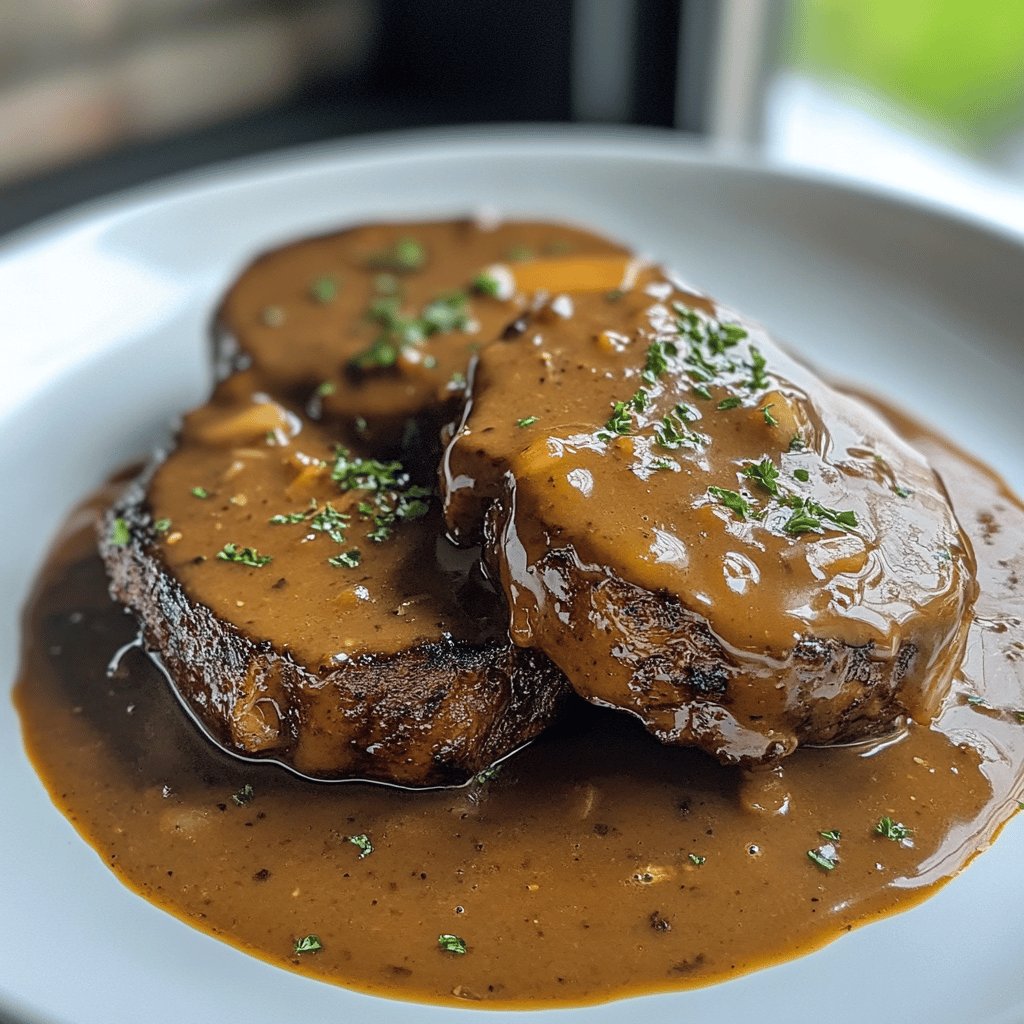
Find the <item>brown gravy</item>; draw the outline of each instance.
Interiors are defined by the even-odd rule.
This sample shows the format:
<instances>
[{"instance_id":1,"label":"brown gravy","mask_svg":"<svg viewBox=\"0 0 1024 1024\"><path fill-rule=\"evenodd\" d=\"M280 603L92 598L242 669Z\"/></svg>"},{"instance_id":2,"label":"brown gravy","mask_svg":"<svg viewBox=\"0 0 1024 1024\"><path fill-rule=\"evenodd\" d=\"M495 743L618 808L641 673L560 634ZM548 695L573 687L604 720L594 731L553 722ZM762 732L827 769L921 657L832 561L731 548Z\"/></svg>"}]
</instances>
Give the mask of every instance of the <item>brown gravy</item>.
<instances>
[{"instance_id":1,"label":"brown gravy","mask_svg":"<svg viewBox=\"0 0 1024 1024\"><path fill-rule=\"evenodd\" d=\"M137 647L126 650L108 677L110 658L134 637L134 622L111 602L95 545L95 516L114 494L108 487L71 516L26 609L24 655L15 694L27 748L55 803L126 885L189 924L279 966L377 995L437 1003L514 1008L580 1004L717 982L816 949L853 927L913 905L934 892L991 842L1024 793L1024 508L989 470L907 418L883 410L941 473L977 556L980 591L962 670L933 728L914 726L900 740L869 747L799 750L774 772L745 775L692 751L662 747L627 717L584 707L487 780L459 790L412 793L363 784L311 785L278 770L237 761L213 749L185 716L154 666ZM874 832L883 816L909 827L912 846ZM828 872L808 857L832 843L839 863ZM296 955L294 942L312 932L323 949ZM464 955L439 948L442 933L465 939ZM353 835L367 835L374 851L363 857ZM232 800L248 783L254 795L241 805ZM839 830L836 843L819 833Z\"/></svg>"}]
</instances>

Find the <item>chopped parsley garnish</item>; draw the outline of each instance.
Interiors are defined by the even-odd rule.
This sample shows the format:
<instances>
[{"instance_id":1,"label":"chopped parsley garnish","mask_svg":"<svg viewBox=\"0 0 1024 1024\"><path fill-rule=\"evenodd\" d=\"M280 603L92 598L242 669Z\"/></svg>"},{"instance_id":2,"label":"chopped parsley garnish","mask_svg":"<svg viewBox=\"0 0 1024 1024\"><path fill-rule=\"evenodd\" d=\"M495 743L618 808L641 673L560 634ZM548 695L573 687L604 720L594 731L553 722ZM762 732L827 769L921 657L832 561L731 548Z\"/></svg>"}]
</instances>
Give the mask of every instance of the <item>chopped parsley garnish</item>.
<instances>
[{"instance_id":1,"label":"chopped parsley garnish","mask_svg":"<svg viewBox=\"0 0 1024 1024\"><path fill-rule=\"evenodd\" d=\"M307 510L292 513L276 514L267 521L274 525L283 525L304 522L312 516L315 512L317 507L314 500Z\"/></svg>"},{"instance_id":2,"label":"chopped parsley garnish","mask_svg":"<svg viewBox=\"0 0 1024 1024\"><path fill-rule=\"evenodd\" d=\"M482 785L489 783L501 773L501 765L492 765L480 771L474 776L472 781L477 784Z\"/></svg>"},{"instance_id":3,"label":"chopped parsley garnish","mask_svg":"<svg viewBox=\"0 0 1024 1024\"><path fill-rule=\"evenodd\" d=\"M464 940L458 936L453 934L446 933L438 935L438 946L444 951L459 955L464 955L467 951L467 946Z\"/></svg>"},{"instance_id":4,"label":"chopped parsley garnish","mask_svg":"<svg viewBox=\"0 0 1024 1024\"><path fill-rule=\"evenodd\" d=\"M398 359L399 349L383 336L377 338L364 350L349 361L349 365L359 370L384 369L394 365Z\"/></svg>"},{"instance_id":5,"label":"chopped parsley garnish","mask_svg":"<svg viewBox=\"0 0 1024 1024\"><path fill-rule=\"evenodd\" d=\"M771 412L774 403L769 403L759 409L763 415L764 420L767 425L773 427L778 425L778 421Z\"/></svg>"},{"instance_id":6,"label":"chopped parsley garnish","mask_svg":"<svg viewBox=\"0 0 1024 1024\"><path fill-rule=\"evenodd\" d=\"M788 446L788 450L793 452L806 450L806 442L800 434L795 434L790 440Z\"/></svg>"},{"instance_id":7,"label":"chopped parsley garnish","mask_svg":"<svg viewBox=\"0 0 1024 1024\"><path fill-rule=\"evenodd\" d=\"M361 562L361 552L357 549L352 549L327 559L328 564L335 567L357 568Z\"/></svg>"},{"instance_id":8,"label":"chopped parsley garnish","mask_svg":"<svg viewBox=\"0 0 1024 1024\"><path fill-rule=\"evenodd\" d=\"M192 488L190 493L195 497L199 499L207 499L210 495L206 489L200 486L197 486Z\"/></svg>"},{"instance_id":9,"label":"chopped parsley garnish","mask_svg":"<svg viewBox=\"0 0 1024 1024\"><path fill-rule=\"evenodd\" d=\"M827 872L831 872L836 868L838 861L834 848L827 846L816 849L812 849L807 851L808 858L821 869Z\"/></svg>"},{"instance_id":10,"label":"chopped parsley garnish","mask_svg":"<svg viewBox=\"0 0 1024 1024\"><path fill-rule=\"evenodd\" d=\"M162 518L155 521L153 525L154 531L161 534L165 534L171 529L172 523L171 519L167 518Z\"/></svg>"},{"instance_id":11,"label":"chopped parsley garnish","mask_svg":"<svg viewBox=\"0 0 1024 1024\"><path fill-rule=\"evenodd\" d=\"M466 295L461 292L454 292L434 298L424 309L421 317L424 333L428 336L438 333L444 333L462 329L468 325L469 315Z\"/></svg>"},{"instance_id":12,"label":"chopped parsley garnish","mask_svg":"<svg viewBox=\"0 0 1024 1024\"><path fill-rule=\"evenodd\" d=\"M323 276L314 280L311 284L309 289L311 298L315 301L321 304L327 304L333 301L336 297L338 293L338 282L336 278L329 276Z\"/></svg>"},{"instance_id":13,"label":"chopped parsley garnish","mask_svg":"<svg viewBox=\"0 0 1024 1024\"><path fill-rule=\"evenodd\" d=\"M687 424L695 420L696 416L692 409L681 403L676 405L672 411L664 416L655 430L655 441L659 446L669 449L675 449L685 444L699 446L705 440L702 436L688 429Z\"/></svg>"},{"instance_id":14,"label":"chopped parsley garnish","mask_svg":"<svg viewBox=\"0 0 1024 1024\"><path fill-rule=\"evenodd\" d=\"M741 471L743 476L756 482L766 491L773 496L778 497L780 492L778 486L779 471L770 458L766 457L758 463L750 464Z\"/></svg>"},{"instance_id":15,"label":"chopped parsley garnish","mask_svg":"<svg viewBox=\"0 0 1024 1024\"><path fill-rule=\"evenodd\" d=\"M313 953L320 952L323 948L321 941L317 935L313 934L309 934L296 940L294 944L294 950L295 954Z\"/></svg>"},{"instance_id":16,"label":"chopped parsley garnish","mask_svg":"<svg viewBox=\"0 0 1024 1024\"><path fill-rule=\"evenodd\" d=\"M272 562L272 556L260 554L254 547L239 547L233 543L227 543L216 555L217 559L240 564L254 568L260 568Z\"/></svg>"},{"instance_id":17,"label":"chopped parsley garnish","mask_svg":"<svg viewBox=\"0 0 1024 1024\"><path fill-rule=\"evenodd\" d=\"M793 471L794 478L801 482L809 482L809 473L807 469L803 468L798 468Z\"/></svg>"},{"instance_id":18,"label":"chopped parsley garnish","mask_svg":"<svg viewBox=\"0 0 1024 1024\"><path fill-rule=\"evenodd\" d=\"M426 305L418 317L402 315L399 298L393 297L379 298L372 303L368 311L369 318L381 326L382 332L367 348L349 360L349 366L364 371L376 368L386 368L395 364L401 351L407 347L420 345L428 338L436 334L465 329L469 324L470 318L466 295L461 291L438 296Z\"/></svg>"},{"instance_id":19,"label":"chopped parsley garnish","mask_svg":"<svg viewBox=\"0 0 1024 1024\"><path fill-rule=\"evenodd\" d=\"M115 546L122 547L128 545L130 538L130 530L125 519L118 517L113 521L110 533L110 543Z\"/></svg>"},{"instance_id":20,"label":"chopped parsley garnish","mask_svg":"<svg viewBox=\"0 0 1024 1024\"><path fill-rule=\"evenodd\" d=\"M738 492L719 487L712 486L708 488L708 492L722 504L737 514L742 519L746 519L750 511L750 503Z\"/></svg>"},{"instance_id":21,"label":"chopped parsley garnish","mask_svg":"<svg viewBox=\"0 0 1024 1024\"><path fill-rule=\"evenodd\" d=\"M693 865L698 866L702 866L706 861L706 856L689 852L688 858Z\"/></svg>"},{"instance_id":22,"label":"chopped parsley garnish","mask_svg":"<svg viewBox=\"0 0 1024 1024\"><path fill-rule=\"evenodd\" d=\"M970 706L990 707L989 702L982 696L975 694L971 694L966 697L966 701Z\"/></svg>"},{"instance_id":23,"label":"chopped parsley garnish","mask_svg":"<svg viewBox=\"0 0 1024 1024\"><path fill-rule=\"evenodd\" d=\"M331 477L342 491L361 490L370 492L370 498L359 502L357 508L361 518L371 522L373 529L367 534L370 540L377 543L387 540L397 522L415 520L427 515L431 493L429 488L409 484L409 478L399 461L383 462L372 459L352 458L346 448L338 447L335 452L335 460L331 470ZM343 560L331 564L350 565ZM351 556L358 557L358 552L348 552Z\"/></svg>"},{"instance_id":24,"label":"chopped parsley garnish","mask_svg":"<svg viewBox=\"0 0 1024 1024\"><path fill-rule=\"evenodd\" d=\"M691 390L699 397L706 400L710 400L712 396L708 388L702 384L695 383L691 385Z\"/></svg>"},{"instance_id":25,"label":"chopped parsley garnish","mask_svg":"<svg viewBox=\"0 0 1024 1024\"><path fill-rule=\"evenodd\" d=\"M388 271L395 273L409 273L419 270L425 265L427 258L426 251L423 246L412 238L404 238L397 241L388 249L376 254L369 259L367 265L372 269Z\"/></svg>"},{"instance_id":26,"label":"chopped parsley garnish","mask_svg":"<svg viewBox=\"0 0 1024 1024\"><path fill-rule=\"evenodd\" d=\"M753 391L765 390L769 384L765 371L767 363L765 357L756 346L750 345L751 362L747 365L751 372L751 377L747 384L748 388Z\"/></svg>"},{"instance_id":27,"label":"chopped parsley garnish","mask_svg":"<svg viewBox=\"0 0 1024 1024\"><path fill-rule=\"evenodd\" d=\"M912 830L903 824L895 821L891 818L887 816L881 818L876 825L874 829L875 833L885 838L895 842L902 842L908 839L912 834Z\"/></svg>"},{"instance_id":28,"label":"chopped parsley garnish","mask_svg":"<svg viewBox=\"0 0 1024 1024\"><path fill-rule=\"evenodd\" d=\"M335 449L335 460L331 468L331 477L341 491L356 490L380 491L404 486L408 481L408 477L399 461L384 462L374 459L352 458L348 450L340 446Z\"/></svg>"},{"instance_id":29,"label":"chopped parsley garnish","mask_svg":"<svg viewBox=\"0 0 1024 1024\"><path fill-rule=\"evenodd\" d=\"M360 852L358 856L360 860L365 858L374 852L374 847L368 835L365 834L347 835L347 841L357 847Z\"/></svg>"},{"instance_id":30,"label":"chopped parsley garnish","mask_svg":"<svg viewBox=\"0 0 1024 1024\"><path fill-rule=\"evenodd\" d=\"M604 430L610 435L627 435L631 432L632 424L632 418L627 403L622 401L615 401L612 406L613 410L611 415L605 424Z\"/></svg>"},{"instance_id":31,"label":"chopped parsley garnish","mask_svg":"<svg viewBox=\"0 0 1024 1024\"><path fill-rule=\"evenodd\" d=\"M310 528L315 531L327 533L330 538L336 543L341 544L345 543L345 531L351 518L349 514L343 513L334 508L330 503L326 503L310 520Z\"/></svg>"},{"instance_id":32,"label":"chopped parsley garnish","mask_svg":"<svg viewBox=\"0 0 1024 1024\"><path fill-rule=\"evenodd\" d=\"M737 396L730 396L717 403L716 410L723 411L733 409L740 406L742 403L742 399Z\"/></svg>"},{"instance_id":33,"label":"chopped parsley garnish","mask_svg":"<svg viewBox=\"0 0 1024 1024\"><path fill-rule=\"evenodd\" d=\"M829 830L825 831L820 831L818 835L832 842L838 842L841 838L841 834L839 830Z\"/></svg>"},{"instance_id":34,"label":"chopped parsley garnish","mask_svg":"<svg viewBox=\"0 0 1024 1024\"><path fill-rule=\"evenodd\" d=\"M255 795L254 790L251 784L245 783L238 791L233 794L231 799L236 806L244 806L250 803L253 799Z\"/></svg>"},{"instance_id":35,"label":"chopped parsley garnish","mask_svg":"<svg viewBox=\"0 0 1024 1024\"><path fill-rule=\"evenodd\" d=\"M894 485L892 489L897 496L904 499L909 497L913 492L909 489L901 485Z\"/></svg>"},{"instance_id":36,"label":"chopped parsley garnish","mask_svg":"<svg viewBox=\"0 0 1024 1024\"><path fill-rule=\"evenodd\" d=\"M842 529L852 529L857 527L858 521L855 512L851 510L843 511L828 508L811 499L791 496L786 503L794 510L784 527L787 532L795 535L806 532L822 531L824 520Z\"/></svg>"},{"instance_id":37,"label":"chopped parsley garnish","mask_svg":"<svg viewBox=\"0 0 1024 1024\"><path fill-rule=\"evenodd\" d=\"M326 379L316 388L315 394L319 397L326 397L335 393L336 389L335 383Z\"/></svg>"},{"instance_id":38,"label":"chopped parsley garnish","mask_svg":"<svg viewBox=\"0 0 1024 1024\"><path fill-rule=\"evenodd\" d=\"M784 526L785 531L793 535L798 535L808 532L819 532L822 527L821 520L809 512L805 505L797 506Z\"/></svg>"},{"instance_id":39,"label":"chopped parsley garnish","mask_svg":"<svg viewBox=\"0 0 1024 1024\"><path fill-rule=\"evenodd\" d=\"M497 298L501 290L501 283L497 278L485 272L476 276L471 283L471 289L479 294Z\"/></svg>"},{"instance_id":40,"label":"chopped parsley garnish","mask_svg":"<svg viewBox=\"0 0 1024 1024\"><path fill-rule=\"evenodd\" d=\"M520 428L526 428L534 424L538 421L538 417L534 415L530 416L524 417L516 421L516 426Z\"/></svg>"},{"instance_id":41,"label":"chopped parsley garnish","mask_svg":"<svg viewBox=\"0 0 1024 1024\"><path fill-rule=\"evenodd\" d=\"M507 250L506 255L506 259L510 262L524 262L535 258L535 254L532 249L524 245L516 245Z\"/></svg>"},{"instance_id":42,"label":"chopped parsley garnish","mask_svg":"<svg viewBox=\"0 0 1024 1024\"><path fill-rule=\"evenodd\" d=\"M652 384L668 369L668 359L678 356L678 347L671 341L653 340L647 350L644 369L642 373L643 378L647 383Z\"/></svg>"}]
</instances>

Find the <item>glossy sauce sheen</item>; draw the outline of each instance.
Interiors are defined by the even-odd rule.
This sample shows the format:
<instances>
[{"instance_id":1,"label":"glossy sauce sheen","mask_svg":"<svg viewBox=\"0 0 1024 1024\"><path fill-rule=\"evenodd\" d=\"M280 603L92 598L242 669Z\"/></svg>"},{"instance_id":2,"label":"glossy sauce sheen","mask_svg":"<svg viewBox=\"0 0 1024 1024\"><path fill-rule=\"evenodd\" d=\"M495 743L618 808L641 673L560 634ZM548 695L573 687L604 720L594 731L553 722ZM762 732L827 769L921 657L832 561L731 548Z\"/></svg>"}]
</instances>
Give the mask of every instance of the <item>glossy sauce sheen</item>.
<instances>
[{"instance_id":1,"label":"glossy sauce sheen","mask_svg":"<svg viewBox=\"0 0 1024 1024\"><path fill-rule=\"evenodd\" d=\"M282 247L255 260L230 288L218 314L223 371L247 367L273 383L277 393L310 406L315 414L345 427L365 420L375 442L392 444L408 419L436 409L439 403L459 395L470 353L496 336L525 306L527 293L499 287L498 294L482 294L471 285L480 274L496 265L499 286L505 283L509 266L527 269L533 261L563 263L567 282L588 276L587 258L626 253L624 247L585 230L543 222L486 222L466 220L414 224L371 224ZM393 366L359 371L349 365L383 334L381 324L367 313L375 304L393 302L401 317L417 317L432 302L459 292L467 293L466 322L460 330L443 331L402 349ZM410 241L412 263L405 270L399 257Z\"/></svg>"},{"instance_id":2,"label":"glossy sauce sheen","mask_svg":"<svg viewBox=\"0 0 1024 1024\"><path fill-rule=\"evenodd\" d=\"M869 411L830 388L783 352L763 331L726 309L676 287L656 268L646 268L632 287L612 295L564 295L522 320L519 334L483 349L473 373L466 416L445 456L443 480L448 522L456 537L478 537L484 501L492 499L486 548L510 607L510 634L521 646L543 650L587 699L633 711L665 742L697 743L723 760L768 761L791 751L799 743L877 736L903 712L928 722L944 695L956 663L974 594L973 555L928 464ZM821 519L820 529L789 533L787 499L807 499L857 517L848 530ZM821 657L821 671L810 670L816 651L796 647L807 637L870 653L861 669L874 672L868 687L836 667L843 655ZM736 330L713 355L710 342L688 343L679 316L688 310L702 333L715 320ZM764 460L775 473L776 496L743 473ZM642 407L624 410L621 431L604 426L610 412L637 393ZM693 655L693 615L706 623L714 639ZM654 345L671 352L659 373L644 374ZM716 487L743 498L747 510L730 509L713 495ZM694 663L713 666L694 687L683 682ZM663 443L665 416L688 439ZM677 602L679 622L666 621L665 601ZM755 359L764 360L761 381L752 385Z\"/></svg>"},{"instance_id":3,"label":"glossy sauce sheen","mask_svg":"<svg viewBox=\"0 0 1024 1024\"><path fill-rule=\"evenodd\" d=\"M255 768L216 752L182 714L156 669L138 648L128 648L108 677L107 661L135 635L131 620L110 602L95 545L95 517L113 495L109 489L71 518L27 608L23 666L15 695L30 755L57 805L124 883L185 921L268 961L318 978L386 996L460 1005L519 1007L584 1004L623 996L709 984L814 949L864 921L916 904L983 849L1018 805L1024 768L1024 569L1024 509L986 469L904 418L899 429L940 472L977 557L980 590L961 668L932 728L912 724L903 738L871 748L800 749L774 771L751 773L723 768L697 752L661 746L628 718L583 706L492 778L461 790L409 793L361 784L312 786L275 769ZM873 832L883 815L912 828L912 846L893 842ZM450 932L466 940L464 956L440 950L437 937ZM826 872L807 856L832 844L839 863ZM294 954L294 942L313 932L323 944L320 953ZM375 848L365 857L346 837L366 834ZM231 798L249 783L253 799L239 806ZM818 833L839 829L838 843Z\"/></svg>"}]
</instances>

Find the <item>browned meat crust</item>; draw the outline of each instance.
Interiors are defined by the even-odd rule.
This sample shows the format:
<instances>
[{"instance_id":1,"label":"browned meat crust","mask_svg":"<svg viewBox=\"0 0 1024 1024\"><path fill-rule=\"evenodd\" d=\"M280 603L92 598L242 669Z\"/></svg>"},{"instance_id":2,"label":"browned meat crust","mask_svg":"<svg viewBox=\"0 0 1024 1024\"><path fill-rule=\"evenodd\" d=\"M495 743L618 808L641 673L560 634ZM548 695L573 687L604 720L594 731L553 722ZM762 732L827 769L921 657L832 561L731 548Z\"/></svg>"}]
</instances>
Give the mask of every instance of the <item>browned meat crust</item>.
<instances>
[{"instance_id":1,"label":"browned meat crust","mask_svg":"<svg viewBox=\"0 0 1024 1024\"><path fill-rule=\"evenodd\" d=\"M186 704L223 747L240 755L276 761L316 779L366 779L415 787L460 784L532 739L553 719L567 691L560 673L542 655L496 640L476 644L444 637L383 657L359 655L340 666L301 665L271 640L253 637L192 600L166 566L157 547L143 480L132 485L102 523L100 548L111 582L111 593L138 617L148 649L158 654ZM116 544L111 541L114 518L122 518L129 531L128 544Z\"/></svg>"}]
</instances>

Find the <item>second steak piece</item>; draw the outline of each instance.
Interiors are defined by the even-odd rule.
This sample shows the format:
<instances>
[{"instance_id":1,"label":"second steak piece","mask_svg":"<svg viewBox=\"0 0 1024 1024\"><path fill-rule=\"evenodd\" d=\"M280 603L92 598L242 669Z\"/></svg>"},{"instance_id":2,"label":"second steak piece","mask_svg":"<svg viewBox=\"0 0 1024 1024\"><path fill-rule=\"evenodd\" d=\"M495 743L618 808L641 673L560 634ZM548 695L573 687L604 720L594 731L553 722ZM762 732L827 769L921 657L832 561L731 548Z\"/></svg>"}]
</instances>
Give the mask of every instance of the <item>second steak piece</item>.
<instances>
[{"instance_id":1,"label":"second steak piece","mask_svg":"<svg viewBox=\"0 0 1024 1024\"><path fill-rule=\"evenodd\" d=\"M448 449L442 474L449 530L460 539L484 535L485 557L506 595L514 642L547 652L584 698L636 714L664 742L699 746L726 763L771 763L805 743L825 744L885 734L908 715L927 722L945 695L975 592L972 555L934 472L874 412L834 390L780 350L762 331L649 267L630 291L558 297L479 354L463 419Z\"/></svg>"},{"instance_id":2,"label":"second steak piece","mask_svg":"<svg viewBox=\"0 0 1024 1024\"><path fill-rule=\"evenodd\" d=\"M401 465L335 446L331 436L250 387L244 373L224 382L211 403L187 415L175 449L125 495L107 518L100 544L114 595L139 618L148 648L158 654L179 695L220 744L234 753L280 762L312 778L369 779L416 787L462 783L538 734L552 720L567 689L559 672L541 655L514 647L507 639L500 599L472 570L473 559L445 542L435 496L410 482Z\"/></svg>"}]
</instances>

